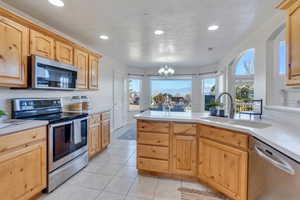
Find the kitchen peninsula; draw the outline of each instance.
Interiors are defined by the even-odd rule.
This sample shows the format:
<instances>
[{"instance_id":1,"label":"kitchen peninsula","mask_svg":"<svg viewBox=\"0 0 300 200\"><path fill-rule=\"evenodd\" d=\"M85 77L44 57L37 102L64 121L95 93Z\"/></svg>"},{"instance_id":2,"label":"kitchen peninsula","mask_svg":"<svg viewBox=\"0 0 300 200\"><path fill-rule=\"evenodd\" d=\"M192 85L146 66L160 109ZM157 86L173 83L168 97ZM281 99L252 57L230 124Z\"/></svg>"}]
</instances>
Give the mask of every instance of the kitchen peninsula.
<instances>
[{"instance_id":1,"label":"kitchen peninsula","mask_svg":"<svg viewBox=\"0 0 300 200\"><path fill-rule=\"evenodd\" d=\"M138 132L137 141L137 167L140 173L149 173L153 175L185 179L196 179L207 184L231 198L237 200L243 200L248 199L248 186L249 154L251 147L252 138L256 138L296 160L300 161L300 149L297 147L300 141L300 137L295 130L290 129L288 130L281 124L270 120L250 121L211 117L203 113L183 113L148 111L134 116L138 120L137 127Z\"/></svg>"}]
</instances>

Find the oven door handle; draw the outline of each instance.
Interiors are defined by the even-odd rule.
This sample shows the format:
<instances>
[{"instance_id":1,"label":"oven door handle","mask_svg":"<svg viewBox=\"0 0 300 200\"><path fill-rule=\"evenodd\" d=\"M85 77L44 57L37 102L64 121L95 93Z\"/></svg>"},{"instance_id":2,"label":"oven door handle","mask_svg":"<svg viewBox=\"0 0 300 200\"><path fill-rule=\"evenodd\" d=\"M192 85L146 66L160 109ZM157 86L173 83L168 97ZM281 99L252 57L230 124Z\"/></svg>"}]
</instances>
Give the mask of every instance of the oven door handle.
<instances>
[{"instance_id":1,"label":"oven door handle","mask_svg":"<svg viewBox=\"0 0 300 200\"><path fill-rule=\"evenodd\" d=\"M54 124L50 124L50 128L53 128L65 125L71 124L74 122L71 121L67 121L69 122L65 122Z\"/></svg>"},{"instance_id":2,"label":"oven door handle","mask_svg":"<svg viewBox=\"0 0 300 200\"><path fill-rule=\"evenodd\" d=\"M256 145L255 144L254 148L257 154L265 160L269 162L276 167L282 170L291 175L295 175L295 170L288 164L289 163L283 160L283 159L279 157L274 155L275 154L269 155L260 147Z\"/></svg>"}]
</instances>

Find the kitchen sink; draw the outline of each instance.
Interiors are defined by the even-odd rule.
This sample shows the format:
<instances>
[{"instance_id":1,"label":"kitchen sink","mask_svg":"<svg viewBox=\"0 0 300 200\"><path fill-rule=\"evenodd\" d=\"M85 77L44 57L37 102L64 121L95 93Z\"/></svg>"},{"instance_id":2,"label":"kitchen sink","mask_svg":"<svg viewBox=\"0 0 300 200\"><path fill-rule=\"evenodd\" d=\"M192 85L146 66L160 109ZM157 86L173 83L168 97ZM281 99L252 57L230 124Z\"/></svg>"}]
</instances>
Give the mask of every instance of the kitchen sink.
<instances>
[{"instance_id":1,"label":"kitchen sink","mask_svg":"<svg viewBox=\"0 0 300 200\"><path fill-rule=\"evenodd\" d=\"M241 126L251 128L263 129L266 128L271 127L272 125L262 122L246 120L238 120L226 118L218 117L206 117L205 120L208 120L213 122L222 123L233 125Z\"/></svg>"}]
</instances>

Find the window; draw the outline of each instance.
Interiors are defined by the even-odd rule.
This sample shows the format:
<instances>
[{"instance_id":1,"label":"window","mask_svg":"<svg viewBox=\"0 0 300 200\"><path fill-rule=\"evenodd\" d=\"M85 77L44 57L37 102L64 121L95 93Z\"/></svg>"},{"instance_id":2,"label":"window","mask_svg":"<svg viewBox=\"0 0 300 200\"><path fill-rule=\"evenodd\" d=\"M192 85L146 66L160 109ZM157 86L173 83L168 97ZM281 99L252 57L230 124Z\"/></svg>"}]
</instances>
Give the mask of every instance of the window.
<instances>
[{"instance_id":1,"label":"window","mask_svg":"<svg viewBox=\"0 0 300 200\"><path fill-rule=\"evenodd\" d=\"M140 108L140 102L141 84L141 80L137 79L129 79L128 82L129 80L128 86L129 84L129 110L139 110Z\"/></svg>"},{"instance_id":2,"label":"window","mask_svg":"<svg viewBox=\"0 0 300 200\"><path fill-rule=\"evenodd\" d=\"M192 101L192 81L190 80L151 80L151 103L150 108L151 110L162 111L169 110L175 112L187 112L191 111L192 107L191 105Z\"/></svg>"},{"instance_id":3,"label":"window","mask_svg":"<svg viewBox=\"0 0 300 200\"><path fill-rule=\"evenodd\" d=\"M235 99L237 103L247 102L253 100L254 96L254 71L255 55L255 51L254 49L250 49L241 54L241 55L235 66L235 74L234 78L235 90Z\"/></svg>"},{"instance_id":4,"label":"window","mask_svg":"<svg viewBox=\"0 0 300 200\"><path fill-rule=\"evenodd\" d=\"M203 80L203 92L205 104L205 111L209 111L209 104L215 101L216 95L217 93L216 89L216 85L217 83L216 78L208 78Z\"/></svg>"},{"instance_id":5,"label":"window","mask_svg":"<svg viewBox=\"0 0 300 200\"><path fill-rule=\"evenodd\" d=\"M284 41L280 41L279 46L279 74L283 75L286 74L286 69L287 55L287 51L286 42Z\"/></svg>"}]
</instances>

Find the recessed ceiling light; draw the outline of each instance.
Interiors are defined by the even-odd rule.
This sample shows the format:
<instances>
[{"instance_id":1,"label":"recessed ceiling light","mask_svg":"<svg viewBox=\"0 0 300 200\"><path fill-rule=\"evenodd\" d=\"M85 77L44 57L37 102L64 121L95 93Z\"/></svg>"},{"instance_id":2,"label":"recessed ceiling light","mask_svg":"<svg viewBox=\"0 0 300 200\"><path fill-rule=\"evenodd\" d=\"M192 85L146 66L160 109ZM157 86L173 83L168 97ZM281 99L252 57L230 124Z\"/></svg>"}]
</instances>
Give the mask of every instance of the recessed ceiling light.
<instances>
[{"instance_id":1,"label":"recessed ceiling light","mask_svg":"<svg viewBox=\"0 0 300 200\"><path fill-rule=\"evenodd\" d=\"M48 0L50 4L51 2L51 4L56 6L59 7L63 7L64 6L64 2L61 0Z\"/></svg>"},{"instance_id":2,"label":"recessed ceiling light","mask_svg":"<svg viewBox=\"0 0 300 200\"><path fill-rule=\"evenodd\" d=\"M164 33L164 31L162 30L157 30L153 33L156 35L163 35Z\"/></svg>"},{"instance_id":3,"label":"recessed ceiling light","mask_svg":"<svg viewBox=\"0 0 300 200\"><path fill-rule=\"evenodd\" d=\"M100 39L104 40L108 40L109 38L109 36L105 35L100 35Z\"/></svg>"},{"instance_id":4,"label":"recessed ceiling light","mask_svg":"<svg viewBox=\"0 0 300 200\"><path fill-rule=\"evenodd\" d=\"M219 29L219 26L217 25L212 25L208 27L209 32L210 31L214 31Z\"/></svg>"}]
</instances>

